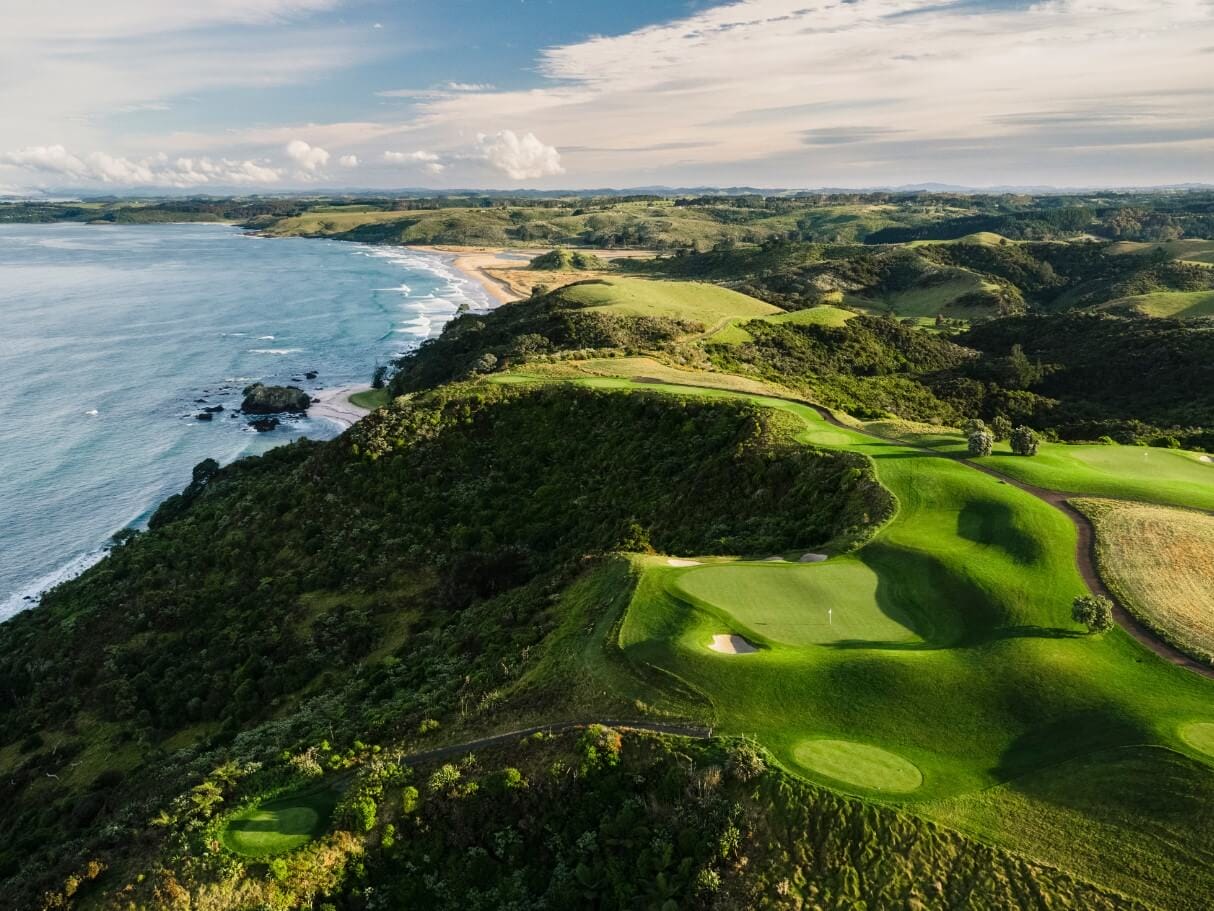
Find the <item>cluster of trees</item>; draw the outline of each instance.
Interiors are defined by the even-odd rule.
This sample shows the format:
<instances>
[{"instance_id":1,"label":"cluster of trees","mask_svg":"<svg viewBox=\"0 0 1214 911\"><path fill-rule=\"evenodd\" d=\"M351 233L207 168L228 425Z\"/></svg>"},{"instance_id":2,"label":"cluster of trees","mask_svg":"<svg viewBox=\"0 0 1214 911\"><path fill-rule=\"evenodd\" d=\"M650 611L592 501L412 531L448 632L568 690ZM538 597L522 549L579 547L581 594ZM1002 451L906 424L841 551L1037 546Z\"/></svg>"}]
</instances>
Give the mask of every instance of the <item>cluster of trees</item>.
<instances>
[{"instance_id":1,"label":"cluster of trees","mask_svg":"<svg viewBox=\"0 0 1214 911\"><path fill-rule=\"evenodd\" d=\"M1026 426L1013 427L1011 421L1001 414L993 419L990 428L980 419L972 419L965 424L964 431L969 455L976 457L988 456L993 453L994 442L1008 440L1011 451L1016 455L1027 456L1036 455L1040 440L1038 433Z\"/></svg>"},{"instance_id":2,"label":"cluster of trees","mask_svg":"<svg viewBox=\"0 0 1214 911\"><path fill-rule=\"evenodd\" d=\"M534 735L518 743L411 769L397 752L369 750L361 754L328 833L302 849L257 865L206 851L228 807L243 805L260 793L281 793L269 783L280 780L269 767L231 784L231 774L207 776L222 798L212 824L197 827L181 846L206 863L178 863L135 885L126 897L148 906L183 909L204 890L210 907L304 907L336 911L405 907L444 909L561 908L822 908L959 906L987 911L1028 911L1046 904L1061 911L1113 911L1129 905L1114 895L895 810L816 788L775 769L761 750L744 740L708 742L665 739L593 725L578 734ZM286 767L305 754L297 753L274 767Z\"/></svg>"},{"instance_id":3,"label":"cluster of trees","mask_svg":"<svg viewBox=\"0 0 1214 911\"><path fill-rule=\"evenodd\" d=\"M887 227L869 234L865 242L875 244L905 243L916 240L950 240L981 232L997 233L1014 240L1063 240L1082 235L1095 235L1102 238L1150 242L1163 242L1188 237L1214 237L1214 194L1205 191L1180 194L1127 194L1120 197L1061 197L1039 198L979 197L961 206L979 210L970 214L939 219L926 219L919 224Z\"/></svg>"},{"instance_id":4,"label":"cluster of trees","mask_svg":"<svg viewBox=\"0 0 1214 911\"><path fill-rule=\"evenodd\" d=\"M398 395L485 373L494 372L532 358L565 352L598 350L632 352L660 350L681 337L705 330L702 323L659 317L632 316L597 310L587 310L567 301L560 289L549 292L542 289L536 296L484 314L464 314L451 321L438 338L429 340L400 360L390 388Z\"/></svg>"},{"instance_id":5,"label":"cluster of trees","mask_svg":"<svg viewBox=\"0 0 1214 911\"><path fill-rule=\"evenodd\" d=\"M893 507L863 460L796 445L793 421L745 403L566 388L449 388L378 411L336 442L299 442L223 468L201 465L185 494L162 507L147 533L130 536L98 566L47 595L40 606L8 621L0 645L0 729L5 743L26 748L0 785L7 810L0 822L0 874L34 888L47 873L66 875L72 842L147 824L138 808L179 787L192 765L156 746L177 735L201 753L236 750L259 762L301 742L401 736L432 720L492 711L537 658L560 617L555 596L598 554L647 547L678 553L772 553L858 533ZM48 775L67 780L72 762L84 755L109 756L100 772L48 790Z\"/></svg>"}]
</instances>

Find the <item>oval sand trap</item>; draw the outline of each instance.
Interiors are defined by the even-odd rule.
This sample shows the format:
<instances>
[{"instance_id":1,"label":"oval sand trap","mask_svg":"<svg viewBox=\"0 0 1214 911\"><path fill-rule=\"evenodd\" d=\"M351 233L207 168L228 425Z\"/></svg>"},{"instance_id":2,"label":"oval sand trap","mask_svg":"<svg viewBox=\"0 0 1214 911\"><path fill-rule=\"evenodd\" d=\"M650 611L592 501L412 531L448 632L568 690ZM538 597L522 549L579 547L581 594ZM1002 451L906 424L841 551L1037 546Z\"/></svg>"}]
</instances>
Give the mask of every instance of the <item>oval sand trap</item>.
<instances>
[{"instance_id":1,"label":"oval sand trap","mask_svg":"<svg viewBox=\"0 0 1214 911\"><path fill-rule=\"evenodd\" d=\"M1209 456L1203 455L1199 457L1199 461L1206 463L1211 463L1213 461Z\"/></svg>"},{"instance_id":2,"label":"oval sand trap","mask_svg":"<svg viewBox=\"0 0 1214 911\"><path fill-rule=\"evenodd\" d=\"M722 654L748 654L758 652L757 648L741 636L726 634L718 634L713 636L713 642L707 647Z\"/></svg>"},{"instance_id":3,"label":"oval sand trap","mask_svg":"<svg viewBox=\"0 0 1214 911\"><path fill-rule=\"evenodd\" d=\"M896 754L877 747L852 741L823 739L804 741L794 749L794 757L799 764L809 770L860 788L889 793L906 793L916 790L922 783L922 774L913 763Z\"/></svg>"},{"instance_id":4,"label":"oval sand trap","mask_svg":"<svg viewBox=\"0 0 1214 911\"><path fill-rule=\"evenodd\" d=\"M1179 735L1188 745L1210 757L1214 757L1214 722L1195 722L1182 725L1179 729Z\"/></svg>"},{"instance_id":5,"label":"oval sand trap","mask_svg":"<svg viewBox=\"0 0 1214 911\"><path fill-rule=\"evenodd\" d=\"M828 559L828 555L817 553L809 552L802 555L799 559L799 563L817 563L826 561Z\"/></svg>"},{"instance_id":6,"label":"oval sand trap","mask_svg":"<svg viewBox=\"0 0 1214 911\"><path fill-rule=\"evenodd\" d=\"M668 565L674 567L687 567L701 565L699 561L676 558L670 558L666 561Z\"/></svg>"}]
</instances>

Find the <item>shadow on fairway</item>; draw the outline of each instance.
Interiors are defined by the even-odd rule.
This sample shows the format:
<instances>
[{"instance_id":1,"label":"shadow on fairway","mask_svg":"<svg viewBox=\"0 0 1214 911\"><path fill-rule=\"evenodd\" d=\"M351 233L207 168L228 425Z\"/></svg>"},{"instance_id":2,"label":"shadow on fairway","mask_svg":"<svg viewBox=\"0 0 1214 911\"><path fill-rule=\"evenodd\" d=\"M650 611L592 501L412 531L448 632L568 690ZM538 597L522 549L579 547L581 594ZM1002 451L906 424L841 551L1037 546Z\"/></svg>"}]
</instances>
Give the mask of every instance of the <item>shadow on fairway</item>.
<instances>
[{"instance_id":1,"label":"shadow on fairway","mask_svg":"<svg viewBox=\"0 0 1214 911\"><path fill-rule=\"evenodd\" d=\"M1014 779L1035 769L1062 762L1110 748L1146 744L1156 737L1146 726L1113 707L1091 707L1067 711L1035 726L1014 740L1004 752L994 772L999 778Z\"/></svg>"},{"instance_id":2,"label":"shadow on fairway","mask_svg":"<svg viewBox=\"0 0 1214 911\"><path fill-rule=\"evenodd\" d=\"M1019 564L1031 564L1041 559L1043 551L1039 540L1018 527L1014 510L1007 503L991 500L969 500L958 514L957 533L963 538L985 546L1000 548L1010 555Z\"/></svg>"}]
</instances>

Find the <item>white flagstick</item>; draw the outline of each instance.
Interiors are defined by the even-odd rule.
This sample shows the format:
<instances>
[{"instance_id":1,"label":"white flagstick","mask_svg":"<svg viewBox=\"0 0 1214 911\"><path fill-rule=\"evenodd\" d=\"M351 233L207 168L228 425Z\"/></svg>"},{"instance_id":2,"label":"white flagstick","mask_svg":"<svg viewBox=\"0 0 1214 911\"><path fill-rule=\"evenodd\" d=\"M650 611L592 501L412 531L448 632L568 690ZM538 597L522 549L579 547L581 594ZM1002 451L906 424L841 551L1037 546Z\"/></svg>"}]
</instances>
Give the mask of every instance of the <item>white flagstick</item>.
<instances>
[{"instance_id":1,"label":"white flagstick","mask_svg":"<svg viewBox=\"0 0 1214 911\"><path fill-rule=\"evenodd\" d=\"M828 624L833 626L833 609L828 607Z\"/></svg>"}]
</instances>

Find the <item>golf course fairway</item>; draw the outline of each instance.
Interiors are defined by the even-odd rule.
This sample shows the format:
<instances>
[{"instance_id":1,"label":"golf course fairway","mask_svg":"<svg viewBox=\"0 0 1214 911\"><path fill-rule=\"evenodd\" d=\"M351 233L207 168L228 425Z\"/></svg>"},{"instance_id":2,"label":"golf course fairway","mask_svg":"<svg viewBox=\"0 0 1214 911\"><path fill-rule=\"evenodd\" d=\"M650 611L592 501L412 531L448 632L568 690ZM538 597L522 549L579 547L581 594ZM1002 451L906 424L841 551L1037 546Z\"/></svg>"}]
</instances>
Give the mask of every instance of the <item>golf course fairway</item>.
<instances>
[{"instance_id":1,"label":"golf course fairway","mask_svg":"<svg viewBox=\"0 0 1214 911\"><path fill-rule=\"evenodd\" d=\"M922 781L922 775L912 763L886 750L856 742L823 739L806 741L795 748L794 756L800 767L848 784L872 790L893 793L906 793L917 789Z\"/></svg>"},{"instance_id":2,"label":"golf course fairway","mask_svg":"<svg viewBox=\"0 0 1214 911\"><path fill-rule=\"evenodd\" d=\"M222 838L225 847L237 854L255 858L272 856L289 852L312 840L326 828L337 801L337 794L328 788L320 788L283 797L256 805L235 814L225 825Z\"/></svg>"},{"instance_id":3,"label":"golf course fairway","mask_svg":"<svg viewBox=\"0 0 1214 911\"><path fill-rule=\"evenodd\" d=\"M803 541L804 548L834 555L819 564L770 563L763 557L688 565L695 553L632 557L635 587L615 634L603 643L650 681L672 681L668 705L655 693L649 705L685 716L688 693L699 693L701 718L721 734L751 737L765 746L783 766L825 786L904 806L921 815L1028 854L1049 834L1046 827L1062 801L1104 849L1059 835L1051 848L1087 877L1148 896L1184 887L1214 891L1214 871L1197 883L1178 881L1203 864L1214 841L1214 820L1204 808L1214 784L1214 682L1166 662L1119 628L1092 636L1071 619L1071 601L1088 590L1076 566L1077 527L1056 507L947 453L876 437L828 422L815 408L789 399L615 377L592 377L571 381L628 394L740 398L796 417L804 444L865 455L898 504L895 514L866 544L849 553L833 552L831 542ZM1151 451L1149 458L1175 468L1178 496L1214 495L1204 482L1206 465L1181 454ZM745 656L716 652L708 644L732 634L760 647ZM1135 465L1143 460L1141 449L1091 446ZM1086 469L1092 477L1112 477L1118 465L1105 463ZM995 461L1033 466L1035 459L1002 457ZM1145 471L1129 481L1148 486Z\"/></svg>"}]
</instances>

